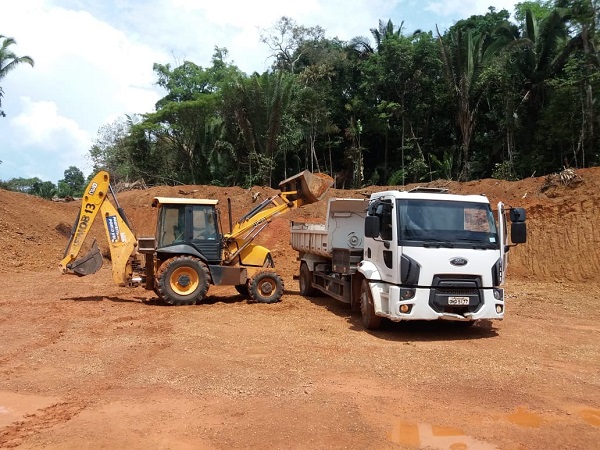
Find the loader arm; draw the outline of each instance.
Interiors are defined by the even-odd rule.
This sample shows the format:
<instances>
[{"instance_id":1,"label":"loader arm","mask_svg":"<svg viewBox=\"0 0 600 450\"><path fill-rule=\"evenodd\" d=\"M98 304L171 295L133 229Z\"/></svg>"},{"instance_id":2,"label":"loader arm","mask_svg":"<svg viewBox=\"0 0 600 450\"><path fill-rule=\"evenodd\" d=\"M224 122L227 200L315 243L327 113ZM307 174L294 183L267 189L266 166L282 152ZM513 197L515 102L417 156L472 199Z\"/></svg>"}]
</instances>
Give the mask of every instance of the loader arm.
<instances>
[{"instance_id":1,"label":"loader arm","mask_svg":"<svg viewBox=\"0 0 600 450\"><path fill-rule=\"evenodd\" d=\"M333 184L333 178L323 174L314 174L306 170L281 182L279 186L281 192L265 200L247 213L234 224L230 233L223 236L229 250L225 259L226 264L231 263L238 255L242 254L273 218L296 208L319 201ZM268 250L264 249L261 255Z\"/></svg>"},{"instance_id":2,"label":"loader arm","mask_svg":"<svg viewBox=\"0 0 600 450\"><path fill-rule=\"evenodd\" d=\"M72 274L83 276L95 273L102 265L102 256L94 240L91 251L83 257L77 259L94 221L99 213L102 218L110 252L112 265L112 277L115 284L124 285L129 283L132 273L131 260L137 249L137 240L124 213L118 205L110 184L108 172L102 171L95 175L86 188L79 213L72 230L70 238L60 265L60 269L63 274ZM117 208L108 200L109 192L113 195Z\"/></svg>"}]
</instances>

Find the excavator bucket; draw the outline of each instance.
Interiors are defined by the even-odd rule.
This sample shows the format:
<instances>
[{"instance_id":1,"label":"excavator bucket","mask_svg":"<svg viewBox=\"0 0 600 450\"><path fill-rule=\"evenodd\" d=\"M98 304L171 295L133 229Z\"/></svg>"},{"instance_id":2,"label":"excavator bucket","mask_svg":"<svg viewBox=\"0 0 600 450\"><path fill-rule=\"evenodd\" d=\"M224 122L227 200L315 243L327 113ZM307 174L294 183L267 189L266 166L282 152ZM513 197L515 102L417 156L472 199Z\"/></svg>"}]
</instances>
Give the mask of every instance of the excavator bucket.
<instances>
[{"instance_id":1,"label":"excavator bucket","mask_svg":"<svg viewBox=\"0 0 600 450\"><path fill-rule=\"evenodd\" d=\"M94 241L91 250L87 254L80 258L73 261L72 263L68 264L67 268L73 271L76 275L80 276L84 276L96 273L102 266L103 262L103 259L95 240Z\"/></svg>"},{"instance_id":2,"label":"excavator bucket","mask_svg":"<svg viewBox=\"0 0 600 450\"><path fill-rule=\"evenodd\" d=\"M314 174L307 170L302 172L283 181L279 185L279 189L284 193L297 191L293 194L287 195L290 200L295 200L300 199L303 204L310 204L319 201L333 184L334 180L328 175L321 173Z\"/></svg>"}]
</instances>

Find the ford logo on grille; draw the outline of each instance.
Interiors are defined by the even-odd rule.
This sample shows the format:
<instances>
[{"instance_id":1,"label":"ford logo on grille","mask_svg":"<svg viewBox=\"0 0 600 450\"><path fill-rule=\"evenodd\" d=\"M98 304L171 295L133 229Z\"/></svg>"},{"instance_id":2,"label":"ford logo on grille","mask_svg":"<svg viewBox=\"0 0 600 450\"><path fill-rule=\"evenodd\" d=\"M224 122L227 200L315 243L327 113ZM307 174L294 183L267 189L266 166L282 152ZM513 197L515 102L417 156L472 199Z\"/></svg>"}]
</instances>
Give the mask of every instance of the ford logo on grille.
<instances>
[{"instance_id":1,"label":"ford logo on grille","mask_svg":"<svg viewBox=\"0 0 600 450\"><path fill-rule=\"evenodd\" d=\"M455 266L465 266L468 262L469 261L465 258L461 257L457 257L450 259L450 264L451 264Z\"/></svg>"}]
</instances>

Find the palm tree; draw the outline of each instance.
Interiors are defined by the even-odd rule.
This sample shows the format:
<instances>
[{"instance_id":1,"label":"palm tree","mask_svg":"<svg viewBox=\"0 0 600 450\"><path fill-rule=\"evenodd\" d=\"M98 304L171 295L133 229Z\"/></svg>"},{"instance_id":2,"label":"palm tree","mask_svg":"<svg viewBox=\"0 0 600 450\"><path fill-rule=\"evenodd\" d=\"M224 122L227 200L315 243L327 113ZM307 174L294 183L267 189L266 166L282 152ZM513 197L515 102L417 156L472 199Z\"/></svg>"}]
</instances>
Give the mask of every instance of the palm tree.
<instances>
[{"instance_id":1,"label":"palm tree","mask_svg":"<svg viewBox=\"0 0 600 450\"><path fill-rule=\"evenodd\" d=\"M488 87L482 76L484 58L483 45L485 36L475 33L472 29L464 32L459 28L450 31L448 35L449 41L443 38L437 30L439 44L447 82L455 102L456 121L460 129L462 139L461 146L461 168L460 179L467 180L470 175L469 159L470 155L470 146L476 123L478 109Z\"/></svg>"},{"instance_id":2,"label":"palm tree","mask_svg":"<svg viewBox=\"0 0 600 450\"><path fill-rule=\"evenodd\" d=\"M294 76L281 71L277 72L266 72L261 75L255 73L249 78L240 77L234 84L235 98L234 113L235 121L240 131L241 138L248 153L250 172L252 178L252 162L259 168L254 176L256 182L271 185L272 177L278 151L280 134L283 119L291 104Z\"/></svg>"},{"instance_id":3,"label":"palm tree","mask_svg":"<svg viewBox=\"0 0 600 450\"><path fill-rule=\"evenodd\" d=\"M527 131L524 135L524 143L523 148L530 148L538 125L540 114L546 104L547 85L548 81L556 78L563 70L573 53L583 48L585 43L583 33L570 34L567 25L571 15L567 9L555 8L539 21L535 16L532 10L526 10L524 16L525 20L522 26L522 34L515 33L513 28L507 24L496 29L496 45L489 48L487 53L494 53L503 52L517 56L517 69L522 82L520 107L524 110L524 125ZM594 135L591 129L589 134Z\"/></svg>"},{"instance_id":4,"label":"palm tree","mask_svg":"<svg viewBox=\"0 0 600 450\"><path fill-rule=\"evenodd\" d=\"M34 66L34 62L32 58L28 56L17 57L15 53L11 51L9 47L16 44L16 39L0 35L0 39L1 43L0 48L0 83L6 75L20 64L25 63L33 67ZM0 85L0 107L1 109L1 103L4 92ZM0 116L4 117L5 114L0 108Z\"/></svg>"}]
</instances>

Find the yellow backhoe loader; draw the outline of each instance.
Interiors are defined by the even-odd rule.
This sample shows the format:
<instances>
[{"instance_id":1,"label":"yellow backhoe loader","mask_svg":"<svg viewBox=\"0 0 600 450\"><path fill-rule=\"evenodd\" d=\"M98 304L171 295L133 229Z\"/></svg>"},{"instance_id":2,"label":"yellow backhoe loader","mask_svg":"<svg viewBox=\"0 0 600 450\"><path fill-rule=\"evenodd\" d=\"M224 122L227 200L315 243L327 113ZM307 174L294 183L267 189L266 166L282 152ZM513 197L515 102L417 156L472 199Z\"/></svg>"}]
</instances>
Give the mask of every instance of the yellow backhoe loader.
<instances>
[{"instance_id":1,"label":"yellow backhoe loader","mask_svg":"<svg viewBox=\"0 0 600 450\"><path fill-rule=\"evenodd\" d=\"M272 256L268 249L252 242L274 217L291 210L320 200L333 183L331 177L306 171L282 181L279 186L281 192L263 201L233 224L230 204L228 208L229 234L222 231L218 200L154 197L152 206L158 208L156 231L155 237L136 237L124 212L118 203L107 172L102 171L95 175L85 190L79 215L75 222L60 268L62 273L84 276L96 273L102 265L103 259L95 239L88 254L77 259L91 227L98 213L102 218L111 256L113 281L122 286L138 286L143 284L146 289L152 290L165 302L172 305L192 305L205 299L209 285L232 285L245 297L255 302L272 303L279 301L283 293L283 280L275 271ZM115 205L108 199L110 193Z\"/></svg>"}]
</instances>

